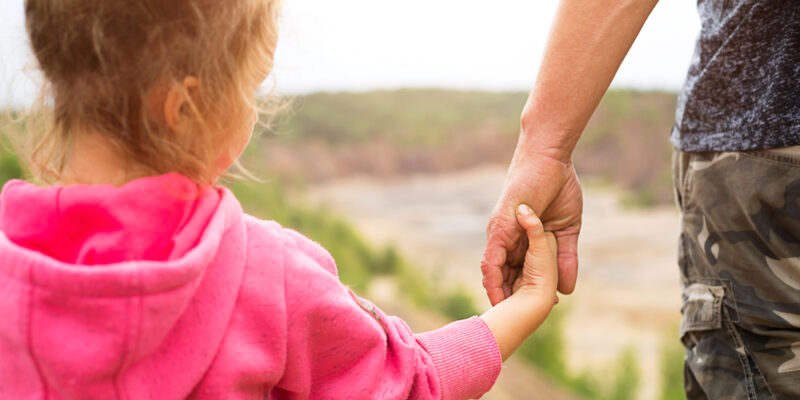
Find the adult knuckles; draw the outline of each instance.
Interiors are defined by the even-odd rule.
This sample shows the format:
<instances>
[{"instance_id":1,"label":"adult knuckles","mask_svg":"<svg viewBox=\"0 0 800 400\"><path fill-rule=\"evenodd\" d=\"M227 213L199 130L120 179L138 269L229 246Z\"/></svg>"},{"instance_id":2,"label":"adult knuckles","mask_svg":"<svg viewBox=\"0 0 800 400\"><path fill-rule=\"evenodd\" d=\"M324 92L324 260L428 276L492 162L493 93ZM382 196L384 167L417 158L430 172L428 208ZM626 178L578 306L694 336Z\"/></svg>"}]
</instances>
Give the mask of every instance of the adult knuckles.
<instances>
[{"instance_id":1,"label":"adult knuckles","mask_svg":"<svg viewBox=\"0 0 800 400\"><path fill-rule=\"evenodd\" d=\"M521 229L515 220L510 222L508 218L501 214L493 214L490 218L487 228L487 247L493 245L499 244L505 247L508 246L516 240L514 237L520 235L511 235L515 229Z\"/></svg>"}]
</instances>

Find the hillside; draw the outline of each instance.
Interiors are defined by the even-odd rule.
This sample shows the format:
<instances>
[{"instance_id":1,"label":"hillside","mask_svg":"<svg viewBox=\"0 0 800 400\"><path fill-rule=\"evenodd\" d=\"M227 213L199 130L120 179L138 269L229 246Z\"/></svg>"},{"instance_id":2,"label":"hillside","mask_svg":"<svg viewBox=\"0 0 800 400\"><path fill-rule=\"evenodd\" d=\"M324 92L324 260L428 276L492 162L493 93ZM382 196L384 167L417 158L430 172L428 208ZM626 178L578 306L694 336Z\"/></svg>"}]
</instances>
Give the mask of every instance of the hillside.
<instances>
[{"instance_id":1,"label":"hillside","mask_svg":"<svg viewBox=\"0 0 800 400\"><path fill-rule=\"evenodd\" d=\"M253 153L271 174L285 179L315 182L353 175L388 177L420 173L445 172L487 164L508 163L513 152L519 129L519 115L528 94L520 92L508 93L421 89L357 93L321 93L291 99L288 111L276 120L272 130L261 130L263 152ZM581 177L612 184L631 191L634 204L645 205L671 202L669 159L671 152L668 135L672 125L676 97L674 93L660 92L610 91L604 98L589 123L574 155L575 164Z\"/></svg>"}]
</instances>

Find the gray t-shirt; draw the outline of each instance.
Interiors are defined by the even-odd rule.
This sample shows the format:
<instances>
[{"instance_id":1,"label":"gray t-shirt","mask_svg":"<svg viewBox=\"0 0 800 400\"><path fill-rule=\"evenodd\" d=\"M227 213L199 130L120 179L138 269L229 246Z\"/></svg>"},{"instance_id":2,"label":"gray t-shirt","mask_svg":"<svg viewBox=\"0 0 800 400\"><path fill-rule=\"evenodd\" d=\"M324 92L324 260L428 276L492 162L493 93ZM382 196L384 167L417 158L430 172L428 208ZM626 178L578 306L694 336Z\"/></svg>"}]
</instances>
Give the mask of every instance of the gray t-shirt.
<instances>
[{"instance_id":1,"label":"gray t-shirt","mask_svg":"<svg viewBox=\"0 0 800 400\"><path fill-rule=\"evenodd\" d=\"M684 151L738 151L773 148L800 145L800 0L698 0L698 7L702 25L686 81L678 99L675 126L671 135L672 144Z\"/></svg>"}]
</instances>

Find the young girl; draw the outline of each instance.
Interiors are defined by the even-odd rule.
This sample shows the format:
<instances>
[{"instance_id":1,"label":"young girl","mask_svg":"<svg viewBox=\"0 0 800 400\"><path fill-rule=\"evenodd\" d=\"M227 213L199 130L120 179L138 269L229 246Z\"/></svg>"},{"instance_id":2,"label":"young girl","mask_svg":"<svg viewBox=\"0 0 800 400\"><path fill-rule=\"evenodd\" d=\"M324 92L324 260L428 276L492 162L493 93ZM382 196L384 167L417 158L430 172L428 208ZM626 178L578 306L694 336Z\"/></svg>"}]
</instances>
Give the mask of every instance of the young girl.
<instances>
[{"instance_id":1,"label":"young girl","mask_svg":"<svg viewBox=\"0 0 800 400\"><path fill-rule=\"evenodd\" d=\"M42 187L16 180L5 185L0 200L0 399L231 399L294 398L339 399L466 398L483 394L492 386L504 361L544 319L555 302L556 275L553 243L527 205L518 208L518 221L527 230L531 244L519 276L506 277L506 290L513 295L482 315L453 323L435 331L414 335L403 321L387 315L340 284L334 262L325 250L297 232L245 215L229 190L213 184L245 148L257 116L254 92L271 70L277 37L278 0L26 0L26 24L34 53L51 90L52 125L26 154L38 178L52 185Z\"/></svg>"}]
</instances>

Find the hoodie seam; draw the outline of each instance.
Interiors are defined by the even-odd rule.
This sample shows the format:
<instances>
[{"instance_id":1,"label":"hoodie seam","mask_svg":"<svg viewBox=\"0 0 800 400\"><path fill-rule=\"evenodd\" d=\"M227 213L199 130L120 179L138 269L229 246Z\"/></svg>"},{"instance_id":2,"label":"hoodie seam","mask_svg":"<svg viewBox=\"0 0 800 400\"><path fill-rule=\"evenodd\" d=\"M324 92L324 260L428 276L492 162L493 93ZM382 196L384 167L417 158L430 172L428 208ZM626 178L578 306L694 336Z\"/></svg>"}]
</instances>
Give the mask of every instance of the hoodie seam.
<instances>
[{"instance_id":1,"label":"hoodie seam","mask_svg":"<svg viewBox=\"0 0 800 400\"><path fill-rule=\"evenodd\" d=\"M128 355L127 347L130 339L130 320L131 322L130 314L132 297L126 300L125 312L126 316L125 321L125 325L122 338L120 359L114 372L113 385L115 397L117 399L122 399L120 388L120 381L119 383L120 374L125 364L126 359Z\"/></svg>"},{"instance_id":2,"label":"hoodie seam","mask_svg":"<svg viewBox=\"0 0 800 400\"><path fill-rule=\"evenodd\" d=\"M287 247L286 240L288 239L286 233L280 230L276 231L281 234L281 240L279 241L280 251L280 263L282 271L283 304L287 308L287 278L286 251ZM281 379L278 380L278 383L283 380L283 375L285 374L288 355L288 346L283 346L283 370L281 373ZM288 315L289 309L286 310L287 315L283 321L283 327L282 331L286 332L287 338L286 343L288 343L289 328Z\"/></svg>"},{"instance_id":3,"label":"hoodie seam","mask_svg":"<svg viewBox=\"0 0 800 400\"><path fill-rule=\"evenodd\" d=\"M40 364L35 354L33 342L33 331L32 327L33 323L34 295L37 287L32 284L28 292L28 301L26 305L26 334L27 346L29 355L39 377L43 392L42 399L49 399L49 388L48 386ZM29 279L33 280L34 271L32 265L28 265L28 271Z\"/></svg>"},{"instance_id":4,"label":"hoodie seam","mask_svg":"<svg viewBox=\"0 0 800 400\"><path fill-rule=\"evenodd\" d=\"M194 397L195 392L198 388L206 379L208 374L214 367L218 356L225 343L229 333L231 332L231 328L238 305L240 299L242 295L242 286L245 280L250 266L249 259L250 255L249 240L249 232L248 227L242 219L241 224L244 246L244 255L243 259L244 265L241 278L239 279L238 286L239 290L234 301L230 316L226 325L225 332L221 338L215 353L206 369L200 375L201 377L198 381L191 389L186 398ZM220 237L222 238L227 235L238 224L232 222Z\"/></svg>"},{"instance_id":5,"label":"hoodie seam","mask_svg":"<svg viewBox=\"0 0 800 400\"><path fill-rule=\"evenodd\" d=\"M115 394L118 399L124 399L128 397L123 395L125 393L122 373L129 364L129 359L132 354L136 354L141 333L142 309L141 276L142 271L140 268L133 277L137 281L133 284L140 289L136 296L131 296L126 303L127 314L125 329L122 346L122 352L117 370L114 376L114 386ZM132 318L130 310L135 308L137 312L136 318ZM132 324L132 319L136 319L136 323Z\"/></svg>"},{"instance_id":6,"label":"hoodie seam","mask_svg":"<svg viewBox=\"0 0 800 400\"><path fill-rule=\"evenodd\" d=\"M139 282L136 283L140 289L137 295L138 315L136 327L136 338L134 342L133 341L132 353L129 353L129 357L138 354L141 347L142 335L143 328L142 330L144 315L144 297L141 288L141 283L143 280L141 275L142 273L140 269L138 274ZM130 398L130 395L125 397Z\"/></svg>"}]
</instances>

